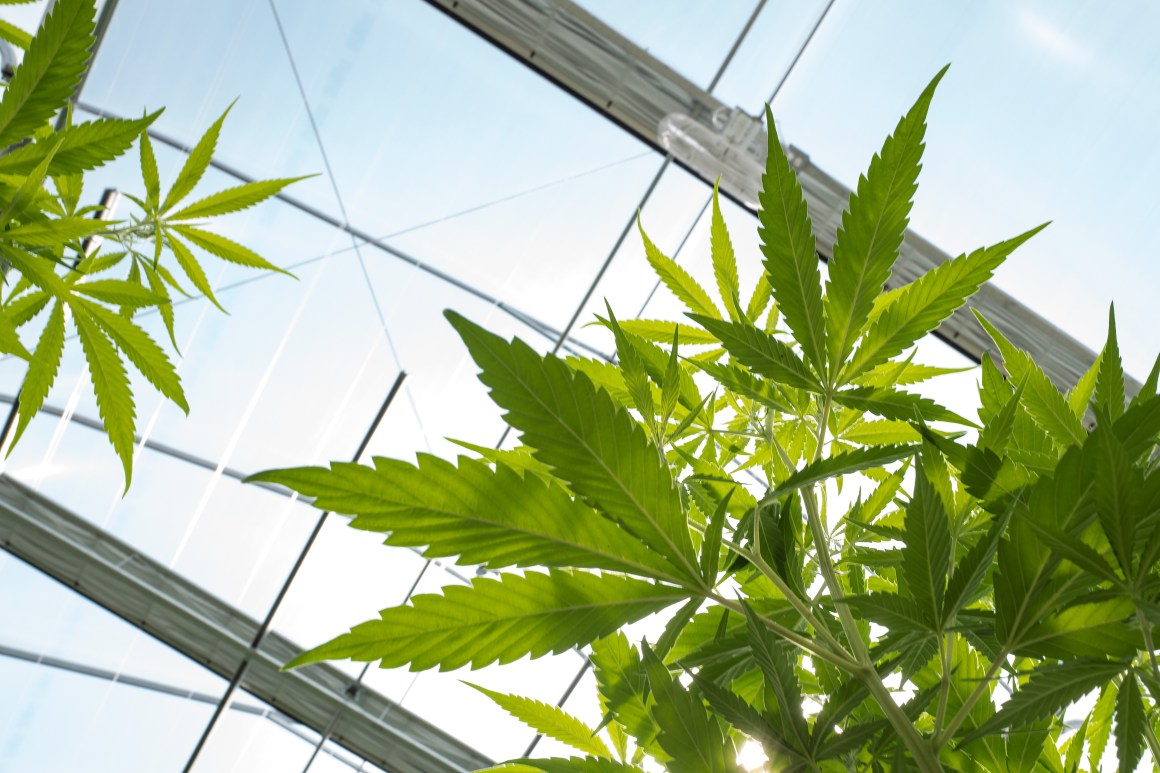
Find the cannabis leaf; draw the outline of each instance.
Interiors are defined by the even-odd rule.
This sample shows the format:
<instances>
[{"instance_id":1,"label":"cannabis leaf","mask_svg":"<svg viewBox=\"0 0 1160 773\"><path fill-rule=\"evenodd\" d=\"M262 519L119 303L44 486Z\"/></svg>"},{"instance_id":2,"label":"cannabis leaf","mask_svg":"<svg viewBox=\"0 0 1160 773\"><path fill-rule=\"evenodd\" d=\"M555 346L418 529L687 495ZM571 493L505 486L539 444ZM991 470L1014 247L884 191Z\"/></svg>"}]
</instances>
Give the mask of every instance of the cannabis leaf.
<instances>
[{"instance_id":1,"label":"cannabis leaf","mask_svg":"<svg viewBox=\"0 0 1160 773\"><path fill-rule=\"evenodd\" d=\"M470 665L474 670L495 662L508 663L528 655L538 657L585 645L624 626L683 600L686 594L676 588L618 576L552 570L548 573L504 574L499 579L475 578L470 586L447 586L442 593L413 596L408 605L384 610L380 619L359 624L346 634L296 657L286 667L339 658L381 662L383 667L410 666L413 671L438 667L442 671Z\"/></svg>"}]
</instances>

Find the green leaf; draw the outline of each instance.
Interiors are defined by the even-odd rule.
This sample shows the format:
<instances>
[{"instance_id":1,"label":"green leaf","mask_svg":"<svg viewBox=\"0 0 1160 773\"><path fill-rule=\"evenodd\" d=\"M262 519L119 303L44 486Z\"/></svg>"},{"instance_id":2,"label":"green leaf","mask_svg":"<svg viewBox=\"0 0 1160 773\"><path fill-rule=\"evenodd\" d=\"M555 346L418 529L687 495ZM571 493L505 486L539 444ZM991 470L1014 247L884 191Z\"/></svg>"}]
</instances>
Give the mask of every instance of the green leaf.
<instances>
[{"instance_id":1,"label":"green leaf","mask_svg":"<svg viewBox=\"0 0 1160 773\"><path fill-rule=\"evenodd\" d=\"M884 388L856 387L833 393L833 401L847 407L876 414L884 418L912 422L919 420L926 422L933 421L951 422L966 426L976 426L974 423L926 398L910 393Z\"/></svg>"},{"instance_id":2,"label":"green leaf","mask_svg":"<svg viewBox=\"0 0 1160 773\"><path fill-rule=\"evenodd\" d=\"M1098 355L1091 365L1079 380L1074 388L1067 393L1067 402L1077 417L1082 421L1086 413L1095 390L1097 379L1101 365L1102 357Z\"/></svg>"},{"instance_id":3,"label":"green leaf","mask_svg":"<svg viewBox=\"0 0 1160 773\"><path fill-rule=\"evenodd\" d=\"M11 316L9 307L0 309L0 352L7 354L12 354L27 360L31 359L32 355L20 340L13 317Z\"/></svg>"},{"instance_id":4,"label":"green leaf","mask_svg":"<svg viewBox=\"0 0 1160 773\"><path fill-rule=\"evenodd\" d=\"M158 297L157 309L161 317L167 333L175 351L180 351L176 340L175 327L175 315L173 310L172 301L162 276L164 268L159 265L155 268L147 261L143 261L139 264L148 281L151 292Z\"/></svg>"},{"instance_id":5,"label":"green leaf","mask_svg":"<svg viewBox=\"0 0 1160 773\"><path fill-rule=\"evenodd\" d=\"M641 746L649 746L660 730L648 709L647 694L647 676L639 654L636 649L629 645L627 638L621 631L593 643L590 658L601 698L607 712L625 727Z\"/></svg>"},{"instance_id":6,"label":"green leaf","mask_svg":"<svg viewBox=\"0 0 1160 773\"><path fill-rule=\"evenodd\" d=\"M717 363L689 360L695 366L706 373L728 390L739 396L756 401L780 411L788 413L792 410L785 395L776 386L754 376L746 369L731 365L721 365Z\"/></svg>"},{"instance_id":7,"label":"green leaf","mask_svg":"<svg viewBox=\"0 0 1160 773\"><path fill-rule=\"evenodd\" d=\"M480 378L491 390L492 399L507 411L505 418L509 425L522 432L524 443L578 494L586 498L667 559L682 577L701 582L683 508L669 469L641 428L606 392L597 389L586 375L573 371L555 355L541 356L519 339L509 343L450 311L445 314L456 328L482 372Z\"/></svg>"},{"instance_id":8,"label":"green leaf","mask_svg":"<svg viewBox=\"0 0 1160 773\"><path fill-rule=\"evenodd\" d=\"M1109 318L1107 340L1100 357L1100 366L1095 389L1095 398L1096 408L1113 420L1117 419L1124 413L1125 397L1125 383L1123 367L1117 340L1113 305L1109 309Z\"/></svg>"},{"instance_id":9,"label":"green leaf","mask_svg":"<svg viewBox=\"0 0 1160 773\"><path fill-rule=\"evenodd\" d=\"M446 585L442 593L413 596L408 605L382 610L380 618L357 625L350 632L292 659L287 669L318 661L347 658L358 661L381 661L383 668L409 665L415 671L437 668L444 671L469 665L474 670L495 662L508 663L525 656L536 658L581 646L687 598L679 589L611 574L601 575L550 569L549 573L505 574L498 579L476 577L470 586Z\"/></svg>"},{"instance_id":10,"label":"green leaf","mask_svg":"<svg viewBox=\"0 0 1160 773\"><path fill-rule=\"evenodd\" d=\"M993 519L984 535L972 546L958 563L948 583L944 599L943 620L953 621L958 613L965 608L983 582L987 573L992 567L999 543L1008 523L1010 510L1002 515Z\"/></svg>"},{"instance_id":11,"label":"green leaf","mask_svg":"<svg viewBox=\"0 0 1160 773\"><path fill-rule=\"evenodd\" d=\"M609 328L613 331L617 349L617 357L627 391L633 407L639 412L644 423L654 439L658 437L656 433L656 408L653 398L653 388L650 382L641 355L625 335L620 327L610 306L606 303Z\"/></svg>"},{"instance_id":12,"label":"green leaf","mask_svg":"<svg viewBox=\"0 0 1160 773\"><path fill-rule=\"evenodd\" d=\"M753 373L790 386L817 392L821 392L821 386L813 375L793 351L791 347L747 323L741 322L727 322L699 315L689 314L692 319L711 333L719 340L734 360L745 366Z\"/></svg>"},{"instance_id":13,"label":"green leaf","mask_svg":"<svg viewBox=\"0 0 1160 773\"><path fill-rule=\"evenodd\" d=\"M43 405L49 391L57 376L63 352L65 331L65 316L63 304L58 301L54 305L37 344L35 355L30 361L24 382L19 393L19 410L17 424L8 453L10 454L30 422L37 414Z\"/></svg>"},{"instance_id":14,"label":"green leaf","mask_svg":"<svg viewBox=\"0 0 1160 773\"><path fill-rule=\"evenodd\" d=\"M776 305L803 351L804 356L818 374L825 375L827 371L825 336L826 332L816 240L801 186L780 143L771 110L766 106L768 152L759 200L759 232L766 274Z\"/></svg>"},{"instance_id":15,"label":"green leaf","mask_svg":"<svg viewBox=\"0 0 1160 773\"><path fill-rule=\"evenodd\" d=\"M903 362L885 362L869 370L855 379L855 383L860 386L883 387L900 386L921 383L935 377L965 372L971 370L973 366L956 368L932 366L914 363L909 358Z\"/></svg>"},{"instance_id":16,"label":"green leaf","mask_svg":"<svg viewBox=\"0 0 1160 773\"><path fill-rule=\"evenodd\" d=\"M91 218L66 216L21 224L4 232L3 238L31 247L58 248L97 233L107 230L109 226L107 222Z\"/></svg>"},{"instance_id":17,"label":"green leaf","mask_svg":"<svg viewBox=\"0 0 1160 773\"><path fill-rule=\"evenodd\" d=\"M32 37L29 33L4 20L0 20L0 38L22 49L27 49L31 43Z\"/></svg>"},{"instance_id":18,"label":"green leaf","mask_svg":"<svg viewBox=\"0 0 1160 773\"><path fill-rule=\"evenodd\" d=\"M1147 718L1139 688L1136 678L1129 673L1119 687L1115 715L1115 733L1118 756L1118 773L1131 773L1135 771L1143 753Z\"/></svg>"},{"instance_id":19,"label":"green leaf","mask_svg":"<svg viewBox=\"0 0 1160 773\"><path fill-rule=\"evenodd\" d=\"M222 124L232 108L232 103L199 140L190 153L162 205L160 211L167 212L190 193L201 179L212 160Z\"/></svg>"},{"instance_id":20,"label":"green leaf","mask_svg":"<svg viewBox=\"0 0 1160 773\"><path fill-rule=\"evenodd\" d=\"M60 0L54 3L28 47L24 57L0 98L0 148L8 147L30 136L64 106L78 85L87 65L93 41L95 6L94 0Z\"/></svg>"},{"instance_id":21,"label":"green leaf","mask_svg":"<svg viewBox=\"0 0 1160 773\"><path fill-rule=\"evenodd\" d=\"M901 444L915 443L921 439L919 433L908 423L896 420L880 420L876 421L859 421L840 434L843 441L868 445Z\"/></svg>"},{"instance_id":22,"label":"green leaf","mask_svg":"<svg viewBox=\"0 0 1160 773\"><path fill-rule=\"evenodd\" d=\"M848 678L835 688L829 691L829 697L817 715L811 735L812 750L815 755L823 754L827 739L835 735L835 728L861 705L869 695L867 685L858 678ZM845 737L849 731L839 734L839 737Z\"/></svg>"},{"instance_id":23,"label":"green leaf","mask_svg":"<svg viewBox=\"0 0 1160 773\"><path fill-rule=\"evenodd\" d=\"M828 270L825 304L827 347L832 371L839 370L867 322L875 298L882 293L903 240L923 154L926 115L936 87L946 71L945 66L933 79L907 114L901 118L893 134L887 138L880 152L872 158L868 171L861 177L843 215Z\"/></svg>"},{"instance_id":24,"label":"green leaf","mask_svg":"<svg viewBox=\"0 0 1160 773\"><path fill-rule=\"evenodd\" d=\"M999 348L1005 368L1014 380L1025 383L1024 405L1038 424L1051 434L1056 441L1063 446L1082 443L1087 436L1082 425L1064 398L1043 372L1026 353L1016 348L976 310L975 315Z\"/></svg>"},{"instance_id":25,"label":"green leaf","mask_svg":"<svg viewBox=\"0 0 1160 773\"><path fill-rule=\"evenodd\" d=\"M720 319L720 314L706 291L680 266L672 259L664 255L645 233L638 214L638 229L642 238L647 259L662 282L692 312Z\"/></svg>"},{"instance_id":26,"label":"green leaf","mask_svg":"<svg viewBox=\"0 0 1160 773\"><path fill-rule=\"evenodd\" d=\"M373 467L333 461L329 467L307 467L267 471L251 476L247 481L280 484L313 499L315 508L353 517L353 528L388 533L386 544L419 548L427 558L458 556L461 563L492 568L538 566L595 568L653 577L671 577L672 571L666 560L587 505L570 497L563 488L533 475L521 474L498 460L494 469L484 462L461 456L456 465L428 454L418 454L418 465L376 456Z\"/></svg>"},{"instance_id":27,"label":"green leaf","mask_svg":"<svg viewBox=\"0 0 1160 773\"><path fill-rule=\"evenodd\" d=\"M938 454L927 444L922 451L921 463L916 466L914 492L908 505L904 522L905 534L900 575L905 581L903 587L917 603L927 617L935 623L936 630L941 628L947 576L951 563L951 539L949 515L944 506L943 498L932 484L928 469L931 455Z\"/></svg>"},{"instance_id":28,"label":"green leaf","mask_svg":"<svg viewBox=\"0 0 1160 773\"><path fill-rule=\"evenodd\" d=\"M706 712L700 700L694 697L672 678L660 659L646 646L643 659L655 704L650 710L660 729L657 739L660 746L671 758L665 766L670 773L742 773L736 764L731 742L722 734L720 727Z\"/></svg>"},{"instance_id":29,"label":"green leaf","mask_svg":"<svg viewBox=\"0 0 1160 773\"><path fill-rule=\"evenodd\" d=\"M925 636L938 630L938 619L912 599L891 593L877 593L866 596L846 596L842 601L855 612L859 619L872 621L888 628L892 633L903 634L918 634ZM905 558L902 565L905 569Z\"/></svg>"},{"instance_id":30,"label":"green leaf","mask_svg":"<svg viewBox=\"0 0 1160 773\"><path fill-rule=\"evenodd\" d=\"M43 160L19 184L0 217L0 227L7 226L12 220L23 216L26 211L33 208L40 210L45 206L37 206L37 199L48 195L43 187L52 158L59 144L59 140L50 145Z\"/></svg>"},{"instance_id":31,"label":"green leaf","mask_svg":"<svg viewBox=\"0 0 1160 773\"><path fill-rule=\"evenodd\" d=\"M218 234L189 226L173 226L172 230L183 236L190 242L223 260L248 267L274 271L292 276L289 272L282 269L267 261L248 248ZM194 276L190 276L192 282Z\"/></svg>"},{"instance_id":32,"label":"green leaf","mask_svg":"<svg viewBox=\"0 0 1160 773\"><path fill-rule=\"evenodd\" d=\"M678 404L681 392L683 372L679 361L679 335L674 331L671 353L661 385L662 389L661 422L667 423L672 416Z\"/></svg>"},{"instance_id":33,"label":"green leaf","mask_svg":"<svg viewBox=\"0 0 1160 773\"><path fill-rule=\"evenodd\" d=\"M744 315L741 305L739 283L736 260L731 240L719 206L718 190L719 180L714 185L710 234L711 257L718 290L730 319L738 322Z\"/></svg>"},{"instance_id":34,"label":"green leaf","mask_svg":"<svg viewBox=\"0 0 1160 773\"><path fill-rule=\"evenodd\" d=\"M147 131L142 130L140 134L140 143L139 148L141 173L145 189L147 209L157 210L160 200L160 183L157 162L152 143Z\"/></svg>"},{"instance_id":35,"label":"green leaf","mask_svg":"<svg viewBox=\"0 0 1160 773\"><path fill-rule=\"evenodd\" d=\"M70 290L53 269L53 263L38 255L33 254L9 244L0 238L0 252L16 270L21 275L21 279L47 292L56 297L63 297L68 295Z\"/></svg>"},{"instance_id":36,"label":"green leaf","mask_svg":"<svg viewBox=\"0 0 1160 773\"><path fill-rule=\"evenodd\" d=\"M611 758L609 750L603 741L579 719L565 712L559 707L528 698L498 692L467 682L466 684L487 696L508 713L540 734L556 740L586 754L600 758Z\"/></svg>"},{"instance_id":37,"label":"green leaf","mask_svg":"<svg viewBox=\"0 0 1160 773\"><path fill-rule=\"evenodd\" d=\"M912 456L918 448L913 445L884 445L856 449L821 458L796 472L778 485L777 489L762 501L770 501L794 490L812 485L827 479L885 465Z\"/></svg>"},{"instance_id":38,"label":"green leaf","mask_svg":"<svg viewBox=\"0 0 1160 773\"><path fill-rule=\"evenodd\" d=\"M1129 407L1134 408L1141 403L1157 395L1158 382L1160 382L1160 353L1158 353L1151 370L1145 382L1138 393L1134 396Z\"/></svg>"},{"instance_id":39,"label":"green leaf","mask_svg":"<svg viewBox=\"0 0 1160 773\"><path fill-rule=\"evenodd\" d=\"M1065 753L1063 773L1078 773L1081 762L1089 720L1088 716L1080 725L1064 746L1060 748L1061 753Z\"/></svg>"},{"instance_id":40,"label":"green leaf","mask_svg":"<svg viewBox=\"0 0 1160 773\"><path fill-rule=\"evenodd\" d=\"M95 169L124 154L140 134L160 115L159 111L136 120L102 119L70 126L35 142L28 144L0 157L0 174L27 174L51 154L53 146L59 144L47 170L52 177L77 174Z\"/></svg>"},{"instance_id":41,"label":"green leaf","mask_svg":"<svg viewBox=\"0 0 1160 773\"><path fill-rule=\"evenodd\" d=\"M692 598L678 609L666 624L664 629L655 646L654 650L659 658L666 661L668 654L684 630L688 626L699 609L705 601L704 597L697 596Z\"/></svg>"},{"instance_id":42,"label":"green leaf","mask_svg":"<svg viewBox=\"0 0 1160 773\"><path fill-rule=\"evenodd\" d=\"M1054 658L1085 657L1129 657L1142 647L1142 637L1128 627L1128 621L1134 616L1135 608L1131 599L1121 597L1075 604L1061 611L1049 614L1028 629L1021 639L1017 653Z\"/></svg>"},{"instance_id":43,"label":"green leaf","mask_svg":"<svg viewBox=\"0 0 1160 773\"><path fill-rule=\"evenodd\" d=\"M1142 455L1151 452L1155 445L1160 428L1160 396L1154 396L1152 398L1134 403L1114 425L1114 433L1130 458L1137 459Z\"/></svg>"},{"instance_id":44,"label":"green leaf","mask_svg":"<svg viewBox=\"0 0 1160 773\"><path fill-rule=\"evenodd\" d=\"M979 436L979 447L1001 453L1007 448L1013 431L1016 417L1026 382L1022 381L994 416L985 425Z\"/></svg>"},{"instance_id":45,"label":"green leaf","mask_svg":"<svg viewBox=\"0 0 1160 773\"><path fill-rule=\"evenodd\" d=\"M257 181L222 190L185 207L167 216L167 220L185 220L212 217L240 211L255 205L277 194L287 186L295 182L308 178L309 176Z\"/></svg>"},{"instance_id":46,"label":"green leaf","mask_svg":"<svg viewBox=\"0 0 1160 773\"><path fill-rule=\"evenodd\" d=\"M204 272L192 252L179 240L168 234L165 242L170 248L178 264L194 286L201 293L221 311L225 311L214 295L212 289Z\"/></svg>"},{"instance_id":47,"label":"green leaf","mask_svg":"<svg viewBox=\"0 0 1160 773\"><path fill-rule=\"evenodd\" d=\"M759 317L768 304L772 294L772 289L763 273L758 279L746 308L745 318L757 324ZM776 315L771 313L770 318L771 322L766 327L768 332L776 323ZM776 312L776 306L773 311Z\"/></svg>"},{"instance_id":48,"label":"green leaf","mask_svg":"<svg viewBox=\"0 0 1160 773\"><path fill-rule=\"evenodd\" d=\"M851 380L901 353L938 326L954 312L990 278L995 270L1017 248L1044 228L1044 224L1017 237L940 264L911 283L900 288L896 298L872 324L843 372L844 380Z\"/></svg>"},{"instance_id":49,"label":"green leaf","mask_svg":"<svg viewBox=\"0 0 1160 773\"><path fill-rule=\"evenodd\" d=\"M734 692L718 686L700 674L693 673L692 677L698 691L703 694L712 710L721 718L746 735L758 741L765 750L768 758L780 760L787 757L799 763L804 759L801 752L790 747L787 742L762 716L757 710Z\"/></svg>"},{"instance_id":50,"label":"green leaf","mask_svg":"<svg viewBox=\"0 0 1160 773\"><path fill-rule=\"evenodd\" d=\"M674 329L677 331L679 342L684 345L714 345L718 343L716 338L707 332L692 326L673 322L657 320L641 320L620 320L619 324L624 331L654 343L667 344L672 342Z\"/></svg>"},{"instance_id":51,"label":"green leaf","mask_svg":"<svg viewBox=\"0 0 1160 773\"><path fill-rule=\"evenodd\" d=\"M722 533L725 523L725 519L734 490L730 489L721 500L707 524L701 548L700 562L702 575L709 588L715 585L718 574L722 541Z\"/></svg>"},{"instance_id":52,"label":"green leaf","mask_svg":"<svg viewBox=\"0 0 1160 773\"><path fill-rule=\"evenodd\" d=\"M1126 668L1124 663L1074 660L1060 665L1043 665L1033 671L1027 682L987 721L960 740L960 745L985 736L994 734L1008 728L1018 728L1052 716L1095 688L1102 686Z\"/></svg>"},{"instance_id":53,"label":"green leaf","mask_svg":"<svg viewBox=\"0 0 1160 773\"><path fill-rule=\"evenodd\" d=\"M75 323L96 396L100 415L110 440L123 465L126 491L131 481L136 417L133 397L125 368L112 344L98 324L85 313L81 313L82 305L72 308Z\"/></svg>"},{"instance_id":54,"label":"green leaf","mask_svg":"<svg viewBox=\"0 0 1160 773\"><path fill-rule=\"evenodd\" d=\"M754 659L763 675L766 689L774 700L767 700L766 713L794 749L802 750L809 747L809 732L802 710L801 686L794 672L797 650L778 639L763 624L749 604L742 602L746 618L746 637Z\"/></svg>"},{"instance_id":55,"label":"green leaf","mask_svg":"<svg viewBox=\"0 0 1160 773\"><path fill-rule=\"evenodd\" d=\"M111 279L99 279L78 283L73 288L75 293L85 295L115 305L136 308L158 305L162 299L140 285L127 280Z\"/></svg>"},{"instance_id":56,"label":"green leaf","mask_svg":"<svg viewBox=\"0 0 1160 773\"><path fill-rule=\"evenodd\" d=\"M75 215L83 190L83 175L79 173L54 176L52 179L65 214Z\"/></svg>"},{"instance_id":57,"label":"green leaf","mask_svg":"<svg viewBox=\"0 0 1160 773\"><path fill-rule=\"evenodd\" d=\"M1089 765L1092 771L1098 771L1102 760L1108 739L1111 734L1113 715L1115 708L1118 689L1114 683L1108 682L1102 689L1099 697L1089 716L1089 724L1086 737L1087 741Z\"/></svg>"},{"instance_id":58,"label":"green leaf","mask_svg":"<svg viewBox=\"0 0 1160 773\"><path fill-rule=\"evenodd\" d=\"M146 379L166 397L188 414L189 408L176 369L166 354L148 334L134 323L99 305L80 298L75 298L71 301L74 311L79 304Z\"/></svg>"},{"instance_id":59,"label":"green leaf","mask_svg":"<svg viewBox=\"0 0 1160 773\"><path fill-rule=\"evenodd\" d=\"M1142 470L1133 464L1132 459L1119 441L1107 427L1099 427L1086 448L1095 457L1094 496L1098 518L1118 563L1127 578L1134 578L1133 555L1133 540L1140 528L1137 520L1149 510L1143 506L1144 475Z\"/></svg>"},{"instance_id":60,"label":"green leaf","mask_svg":"<svg viewBox=\"0 0 1160 773\"><path fill-rule=\"evenodd\" d=\"M655 383L663 385L669 372L673 353L632 334L626 332L625 337L640 356L646 372ZM679 374L679 401L686 409L694 409L703 401L693 377L682 369Z\"/></svg>"}]
</instances>

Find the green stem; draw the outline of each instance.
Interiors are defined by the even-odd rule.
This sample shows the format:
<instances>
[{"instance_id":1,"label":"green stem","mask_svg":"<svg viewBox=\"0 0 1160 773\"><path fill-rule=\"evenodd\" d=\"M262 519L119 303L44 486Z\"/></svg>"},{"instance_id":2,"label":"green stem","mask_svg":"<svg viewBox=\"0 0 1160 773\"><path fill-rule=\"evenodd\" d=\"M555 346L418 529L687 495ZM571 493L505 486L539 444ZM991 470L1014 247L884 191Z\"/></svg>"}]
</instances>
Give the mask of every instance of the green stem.
<instances>
[{"instance_id":1,"label":"green stem","mask_svg":"<svg viewBox=\"0 0 1160 773\"><path fill-rule=\"evenodd\" d=\"M789 603L833 650L835 654L850 659L852 663L854 658L815 616L810 608L793 590L788 584L765 560L755 553L731 541L722 540L722 544L748 560L762 572L786 598Z\"/></svg>"},{"instance_id":2,"label":"green stem","mask_svg":"<svg viewBox=\"0 0 1160 773\"><path fill-rule=\"evenodd\" d=\"M1154 678L1160 681L1160 663L1158 663L1150 625L1147 621L1141 609L1137 606L1136 613L1137 619L1141 627L1145 644L1148 654L1149 661ZM1156 759L1160 764L1160 756Z\"/></svg>"},{"instance_id":3,"label":"green stem","mask_svg":"<svg viewBox=\"0 0 1160 773\"><path fill-rule=\"evenodd\" d=\"M918 768L925 773L941 773L943 769L934 748L920 735L910 719L894 700L893 695L885 686L875 669L871 666L860 674L860 678L865 683L899 736L913 756Z\"/></svg>"},{"instance_id":4,"label":"green stem","mask_svg":"<svg viewBox=\"0 0 1160 773\"><path fill-rule=\"evenodd\" d=\"M1160 765L1160 741L1158 741L1150 722L1146 719L1144 726L1144 735L1151 754L1153 757L1154 764Z\"/></svg>"},{"instance_id":5,"label":"green stem","mask_svg":"<svg viewBox=\"0 0 1160 773\"><path fill-rule=\"evenodd\" d=\"M894 728L913 756L919 769L925 773L935 773L943 770L934 749L918 732L911 721L895 702L892 694L886 687L874 666L853 614L843 601L844 597L829 551L829 537L822 522L813 487L803 489L803 500L814 541L820 573L838 612L839 618L856 660L860 665L857 675L866 684ZM814 462L822 456L829 416L832 404L828 393L824 399L818 425Z\"/></svg>"},{"instance_id":6,"label":"green stem","mask_svg":"<svg viewBox=\"0 0 1160 773\"><path fill-rule=\"evenodd\" d=\"M939 637L941 672L940 692L933 732L933 736L937 738L940 733L945 720L949 697L951 674L951 650L953 634L946 634Z\"/></svg>"},{"instance_id":7,"label":"green stem","mask_svg":"<svg viewBox=\"0 0 1160 773\"><path fill-rule=\"evenodd\" d=\"M816 641L763 616L758 613L757 618L770 630L811 655L819 659L853 674L858 672L861 668L860 664L818 646ZM746 613L740 602L728 599L715 592L709 592L706 596L743 617Z\"/></svg>"},{"instance_id":8,"label":"green stem","mask_svg":"<svg viewBox=\"0 0 1160 773\"><path fill-rule=\"evenodd\" d=\"M1041 583L1050 576L1060 559L1050 559L1040 566L1030 585L1030 589L1016 614L1011 630L1010 640L992 661L984 677L980 680L951 720L943 730L941 735L936 735L934 742L935 749L941 749L950 739L966 719L975 704L984 694L1013 650L1019 638L1016 634L1032 599L1038 599L1038 595L1042 588ZM1065 583L1054 592L1045 602L1039 605L1043 608L1049 608L1069 587L1071 583Z\"/></svg>"}]
</instances>

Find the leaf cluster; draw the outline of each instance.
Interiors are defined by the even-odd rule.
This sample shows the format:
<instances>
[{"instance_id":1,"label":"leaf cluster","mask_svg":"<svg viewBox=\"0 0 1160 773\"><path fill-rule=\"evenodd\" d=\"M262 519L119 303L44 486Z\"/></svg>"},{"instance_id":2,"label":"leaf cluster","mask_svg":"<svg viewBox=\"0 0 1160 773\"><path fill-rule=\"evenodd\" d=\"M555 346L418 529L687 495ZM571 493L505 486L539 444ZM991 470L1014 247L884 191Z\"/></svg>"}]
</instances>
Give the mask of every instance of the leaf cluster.
<instances>
[{"instance_id":1,"label":"leaf cluster","mask_svg":"<svg viewBox=\"0 0 1160 773\"><path fill-rule=\"evenodd\" d=\"M67 339L78 339L106 432L123 465L127 488L131 479L136 413L129 373L130 366L185 413L189 410L173 357L137 320L148 311L160 314L174 354L178 350L173 303L176 296L204 295L217 305L203 263L203 254L259 270L279 270L249 249L207 228L209 219L246 209L277 193L293 180L260 181L226 189L190 202L211 161L225 114L199 140L164 197L148 130L160 111L135 119L106 118L78 124L72 123L72 98L88 65L94 42L95 0L60 0L54 3L34 36L5 24L0 36L24 49L24 56L0 97L0 257L5 285L0 296L0 353L29 360L11 436L4 438L8 453L40 410L58 377ZM136 142L139 149L143 196L125 195L138 209L125 220L115 220L99 205L81 206L86 174L126 154Z\"/></svg>"},{"instance_id":2,"label":"leaf cluster","mask_svg":"<svg viewBox=\"0 0 1160 773\"><path fill-rule=\"evenodd\" d=\"M772 770L1073 771L1098 768L1113 732L1120 771L1134 770L1146 746L1160 753L1153 729L1160 686L1153 626L1160 623L1159 363L1140 393L1128 399L1113 319L1106 346L1089 373L1065 393L984 318L1002 363L983 360L977 424L907 388L948 371L914 363L913 345L966 303L1009 254L1040 229L958 257L891 291L884 290L903 242L922 159L928 107L943 70L902 118L850 196L823 286L813 229L802 189L768 118L769 150L758 215L764 271L753 290L742 293L732 244L714 193L710 245L718 301L643 234L646 255L661 280L688 309L687 321L600 319L616 340L616 364L546 355L447 312L521 447L447 461L421 455L416 464L387 459L265 472L254 479L282 484L393 544L497 573L412 599L291 662L348 658L416 669L474 667L582 647L593 664L605 721L592 729L554 706L483 691L518 719L576 749L580 757L514 760L497 769L517 771L738 771L738 749L759 744ZM632 644L620 628L659 612L665 625L653 642Z\"/></svg>"}]
</instances>

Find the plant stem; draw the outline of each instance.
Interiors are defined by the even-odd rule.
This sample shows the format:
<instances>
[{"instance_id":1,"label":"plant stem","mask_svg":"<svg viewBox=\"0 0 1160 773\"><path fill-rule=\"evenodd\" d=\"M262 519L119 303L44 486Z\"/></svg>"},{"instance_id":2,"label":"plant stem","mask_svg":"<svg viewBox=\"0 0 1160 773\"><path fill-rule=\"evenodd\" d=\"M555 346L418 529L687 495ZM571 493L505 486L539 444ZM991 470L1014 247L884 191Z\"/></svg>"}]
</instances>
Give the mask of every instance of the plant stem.
<instances>
[{"instance_id":1,"label":"plant stem","mask_svg":"<svg viewBox=\"0 0 1160 773\"><path fill-rule=\"evenodd\" d=\"M1155 764L1160 764L1160 741L1158 741L1150 722L1144 721L1144 735Z\"/></svg>"},{"instance_id":2,"label":"plant stem","mask_svg":"<svg viewBox=\"0 0 1160 773\"><path fill-rule=\"evenodd\" d=\"M927 773L943 771L934 749L918 732L911 721L895 702L892 694L886 687L874 666L856 621L847 605L843 602L844 596L829 551L829 537L822 522L813 486L803 489L803 500L814 541L819 566L826 588L834 602L838 615L856 661L862 666L856 674L868 687L893 727L912 754L919 769ZM828 393L824 398L818 425L814 462L821 458L832 402Z\"/></svg>"},{"instance_id":3,"label":"plant stem","mask_svg":"<svg viewBox=\"0 0 1160 773\"><path fill-rule=\"evenodd\" d=\"M758 614L758 618L768 629L792 643L809 654L853 674L859 672L863 666L850 659L834 653L824 648L819 647L816 641L763 616ZM744 616L745 610L740 602L728 599L715 592L709 592L706 596L732 611Z\"/></svg>"},{"instance_id":4,"label":"plant stem","mask_svg":"<svg viewBox=\"0 0 1160 773\"><path fill-rule=\"evenodd\" d=\"M782 577L759 555L731 541L722 539L722 544L753 563L775 586L795 609L828 645L833 648L834 653L853 661L853 657L816 617L808 605L793 591Z\"/></svg>"},{"instance_id":5,"label":"plant stem","mask_svg":"<svg viewBox=\"0 0 1160 773\"><path fill-rule=\"evenodd\" d=\"M940 692L933 732L935 739L939 736L943 724L946 718L946 712L949 698L951 665L951 647L953 634L943 634L939 639L941 674Z\"/></svg>"},{"instance_id":6,"label":"plant stem","mask_svg":"<svg viewBox=\"0 0 1160 773\"><path fill-rule=\"evenodd\" d=\"M865 683L892 725L913 756L918 768L925 773L941 773L943 769L934 749L918 732L910 719L895 701L892 694L885 686L875 669L871 665L859 675Z\"/></svg>"},{"instance_id":7,"label":"plant stem","mask_svg":"<svg viewBox=\"0 0 1160 773\"><path fill-rule=\"evenodd\" d=\"M1158 663L1151 631L1151 627L1139 606L1136 607L1136 615L1142 631L1146 649L1147 649L1149 661L1153 675L1158 680L1160 680L1160 663ZM1160 762L1160 757L1156 757L1159 764Z\"/></svg>"}]
</instances>

